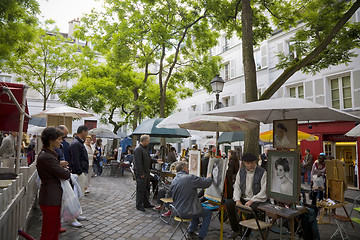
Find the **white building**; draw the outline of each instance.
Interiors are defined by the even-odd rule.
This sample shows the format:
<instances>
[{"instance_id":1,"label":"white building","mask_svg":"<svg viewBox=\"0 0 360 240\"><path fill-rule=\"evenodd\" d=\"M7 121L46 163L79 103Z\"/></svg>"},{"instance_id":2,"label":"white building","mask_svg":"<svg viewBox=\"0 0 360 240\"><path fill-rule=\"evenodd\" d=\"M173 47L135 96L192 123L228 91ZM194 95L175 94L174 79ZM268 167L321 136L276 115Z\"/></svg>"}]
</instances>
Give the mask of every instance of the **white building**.
<instances>
[{"instance_id":1,"label":"white building","mask_svg":"<svg viewBox=\"0 0 360 240\"><path fill-rule=\"evenodd\" d=\"M324 105L332 107L360 116L360 56L352 58L352 62L347 65L343 64L336 66L332 66L319 72L315 75L305 74L299 71L295 74L276 92L272 98L292 97L303 98ZM353 176L357 174L358 167L355 165L356 159L360 158L360 153L359 138L347 138L344 134L355 126L355 122L342 122L332 125L326 125L322 123L314 123L309 130L308 123L299 125L299 130L318 135L320 139L317 143L301 141L301 152L303 156L305 148L310 148L315 160L320 152L324 152L344 161L349 182L353 182ZM224 33L219 39L217 46L212 49L211 55L222 56L224 67L220 73L225 82L223 91L220 95L220 100L226 107L245 103L245 84L241 40L236 37L227 40ZM291 38L295 33L296 29L288 31L278 31L254 49L254 55L257 72L257 87L259 95L281 75L283 70L275 68L279 60L277 55L280 51L295 57L296 52L290 52ZM180 100L177 107L179 111L185 110L207 112L213 110L215 103L215 94L208 94L204 89L196 90L191 98ZM265 125L261 124L261 132L273 129L270 124ZM359 9L352 19L354 21L360 21L360 12ZM355 54L360 54L360 49L354 49ZM222 152L230 147L222 146ZM233 147L240 143L232 143Z\"/></svg>"}]
</instances>

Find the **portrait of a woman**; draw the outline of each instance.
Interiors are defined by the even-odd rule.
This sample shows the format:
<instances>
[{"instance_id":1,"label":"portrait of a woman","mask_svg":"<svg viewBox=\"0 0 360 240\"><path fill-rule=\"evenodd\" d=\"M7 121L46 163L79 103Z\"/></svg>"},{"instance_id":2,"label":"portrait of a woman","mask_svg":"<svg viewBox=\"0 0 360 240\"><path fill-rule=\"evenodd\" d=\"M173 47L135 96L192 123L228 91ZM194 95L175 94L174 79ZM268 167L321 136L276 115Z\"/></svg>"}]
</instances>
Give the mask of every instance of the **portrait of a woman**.
<instances>
[{"instance_id":1,"label":"portrait of a woman","mask_svg":"<svg viewBox=\"0 0 360 240\"><path fill-rule=\"evenodd\" d=\"M290 171L290 167L288 159L284 157L279 157L275 162L275 171L276 175L278 178L280 183L279 188L279 192L283 194L290 195L294 194L293 193L293 184L292 182L287 175Z\"/></svg>"}]
</instances>

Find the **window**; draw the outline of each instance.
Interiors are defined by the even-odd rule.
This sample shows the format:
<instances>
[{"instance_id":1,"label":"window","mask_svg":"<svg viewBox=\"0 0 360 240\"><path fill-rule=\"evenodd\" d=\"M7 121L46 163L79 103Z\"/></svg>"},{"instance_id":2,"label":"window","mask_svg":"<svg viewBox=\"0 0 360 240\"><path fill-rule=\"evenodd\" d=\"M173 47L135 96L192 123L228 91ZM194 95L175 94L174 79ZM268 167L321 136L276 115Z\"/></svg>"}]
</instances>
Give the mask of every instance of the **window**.
<instances>
[{"instance_id":1,"label":"window","mask_svg":"<svg viewBox=\"0 0 360 240\"><path fill-rule=\"evenodd\" d=\"M230 105L230 97L224 97L226 98L222 98L222 101L224 105L224 107L229 107Z\"/></svg>"},{"instance_id":2,"label":"window","mask_svg":"<svg viewBox=\"0 0 360 240\"><path fill-rule=\"evenodd\" d=\"M206 111L210 111L213 110L213 105L212 107L213 103L212 101L209 102L207 102L206 105Z\"/></svg>"},{"instance_id":3,"label":"window","mask_svg":"<svg viewBox=\"0 0 360 240\"><path fill-rule=\"evenodd\" d=\"M12 79L11 76L0 75L0 81L7 82L11 83L12 82L11 79Z\"/></svg>"},{"instance_id":4,"label":"window","mask_svg":"<svg viewBox=\"0 0 360 240\"><path fill-rule=\"evenodd\" d=\"M226 37L224 37L224 41L223 52L228 50L230 46L229 41Z\"/></svg>"},{"instance_id":5,"label":"window","mask_svg":"<svg viewBox=\"0 0 360 240\"><path fill-rule=\"evenodd\" d=\"M304 88L301 84L301 86L290 87L289 89L289 93L290 97L295 98L304 98Z\"/></svg>"},{"instance_id":6,"label":"window","mask_svg":"<svg viewBox=\"0 0 360 240\"><path fill-rule=\"evenodd\" d=\"M262 68L261 63L261 55L260 50L256 50L255 52L254 50L254 58L255 62L256 70L258 70Z\"/></svg>"},{"instance_id":7,"label":"window","mask_svg":"<svg viewBox=\"0 0 360 240\"><path fill-rule=\"evenodd\" d=\"M227 81L230 79L230 74L229 76L230 70L230 64L228 63L227 62L224 66L224 80Z\"/></svg>"},{"instance_id":8,"label":"window","mask_svg":"<svg viewBox=\"0 0 360 240\"><path fill-rule=\"evenodd\" d=\"M258 49L254 51L254 59L256 67L256 71L257 70L263 69L267 67L267 52L266 45L262 46Z\"/></svg>"},{"instance_id":9,"label":"window","mask_svg":"<svg viewBox=\"0 0 360 240\"><path fill-rule=\"evenodd\" d=\"M331 95L332 107L338 109L347 109L352 108L352 98L351 85L350 76L344 76L346 77L342 77L331 79L330 78Z\"/></svg>"},{"instance_id":10,"label":"window","mask_svg":"<svg viewBox=\"0 0 360 240\"><path fill-rule=\"evenodd\" d=\"M261 89L259 89L257 90L257 94L258 100L260 98L262 94Z\"/></svg>"},{"instance_id":11,"label":"window","mask_svg":"<svg viewBox=\"0 0 360 240\"><path fill-rule=\"evenodd\" d=\"M196 105L192 105L191 107L191 111L196 111Z\"/></svg>"},{"instance_id":12,"label":"window","mask_svg":"<svg viewBox=\"0 0 360 240\"><path fill-rule=\"evenodd\" d=\"M288 53L291 61L295 59L297 56L296 50L294 46L295 42L294 41L290 41L289 43L288 41Z\"/></svg>"}]
</instances>

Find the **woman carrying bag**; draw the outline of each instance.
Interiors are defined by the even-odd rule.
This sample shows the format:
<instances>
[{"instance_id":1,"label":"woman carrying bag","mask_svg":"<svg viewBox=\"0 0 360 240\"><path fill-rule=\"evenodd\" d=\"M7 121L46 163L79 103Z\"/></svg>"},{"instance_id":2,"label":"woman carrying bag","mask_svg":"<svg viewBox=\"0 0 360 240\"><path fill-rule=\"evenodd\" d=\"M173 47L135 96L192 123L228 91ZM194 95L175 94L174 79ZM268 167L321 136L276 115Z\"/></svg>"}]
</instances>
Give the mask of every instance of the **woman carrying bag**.
<instances>
[{"instance_id":1,"label":"woman carrying bag","mask_svg":"<svg viewBox=\"0 0 360 240\"><path fill-rule=\"evenodd\" d=\"M42 133L41 138L43 145L42 150L38 157L36 166L41 182L39 197L39 204L43 215L42 224L41 240L57 240L59 236L59 232L61 225L61 207L63 190L62 189L60 180L66 180L70 178L70 173L66 168L62 167L57 157L57 154L54 150L54 148L59 148L62 141L62 137L63 133L59 130L53 127L46 127Z\"/></svg>"}]
</instances>

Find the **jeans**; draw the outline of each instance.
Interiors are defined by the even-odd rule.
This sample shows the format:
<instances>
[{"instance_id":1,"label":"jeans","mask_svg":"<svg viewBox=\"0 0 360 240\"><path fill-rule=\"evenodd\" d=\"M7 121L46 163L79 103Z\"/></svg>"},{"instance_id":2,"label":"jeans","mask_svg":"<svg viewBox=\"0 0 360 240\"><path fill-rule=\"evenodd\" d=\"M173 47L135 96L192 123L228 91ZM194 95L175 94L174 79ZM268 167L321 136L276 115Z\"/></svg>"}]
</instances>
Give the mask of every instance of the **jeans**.
<instances>
[{"instance_id":1,"label":"jeans","mask_svg":"<svg viewBox=\"0 0 360 240\"><path fill-rule=\"evenodd\" d=\"M311 182L311 170L307 170L307 177L308 183L310 186Z\"/></svg>"},{"instance_id":2,"label":"jeans","mask_svg":"<svg viewBox=\"0 0 360 240\"><path fill-rule=\"evenodd\" d=\"M102 172L102 167L101 167L99 162L94 162L93 165L93 170L96 175L100 176Z\"/></svg>"},{"instance_id":3,"label":"jeans","mask_svg":"<svg viewBox=\"0 0 360 240\"><path fill-rule=\"evenodd\" d=\"M202 218L202 223L200 229L198 233L199 238L204 238L207 236L208 230L210 223L212 214L210 210L206 208L203 208L203 210L200 214L192 215L185 217L186 218L192 218L188 231L190 232L194 232L197 230L199 222L199 219Z\"/></svg>"}]
</instances>

